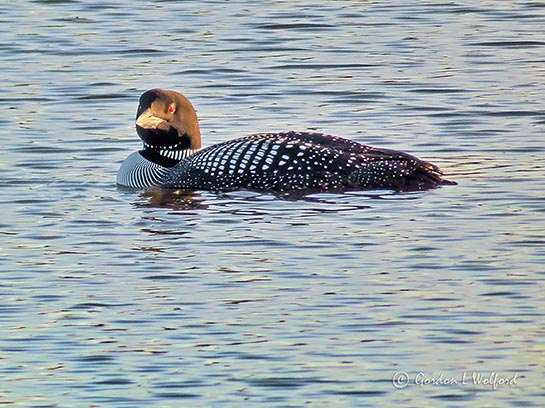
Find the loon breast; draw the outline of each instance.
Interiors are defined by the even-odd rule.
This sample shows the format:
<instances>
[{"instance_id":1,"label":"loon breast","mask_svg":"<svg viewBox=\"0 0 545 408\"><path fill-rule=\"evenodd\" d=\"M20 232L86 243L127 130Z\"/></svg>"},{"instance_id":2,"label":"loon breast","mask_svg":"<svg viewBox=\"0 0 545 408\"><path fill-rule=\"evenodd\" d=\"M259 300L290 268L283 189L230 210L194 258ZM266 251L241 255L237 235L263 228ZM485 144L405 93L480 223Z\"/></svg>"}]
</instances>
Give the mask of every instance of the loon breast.
<instances>
[{"instance_id":1,"label":"loon breast","mask_svg":"<svg viewBox=\"0 0 545 408\"><path fill-rule=\"evenodd\" d=\"M336 191L370 189L418 190L432 188L441 184L455 184L443 179L441 170L436 166L404 152L367 146L351 140L315 132L300 132L260 133L224 142L201 149L200 131L195 111L189 100L177 92L158 89L152 89L141 96L136 118L136 128L145 148L129 156L123 163L118 174L118 184L136 188L143 188L154 185L170 188L225 191L239 189L279 192L298 190L325 191Z\"/></svg>"},{"instance_id":2,"label":"loon breast","mask_svg":"<svg viewBox=\"0 0 545 408\"><path fill-rule=\"evenodd\" d=\"M123 186L135 188L142 188L160 185L164 176L168 173L168 169L143 157L140 152L134 152L124 160L117 174L117 184Z\"/></svg>"}]
</instances>

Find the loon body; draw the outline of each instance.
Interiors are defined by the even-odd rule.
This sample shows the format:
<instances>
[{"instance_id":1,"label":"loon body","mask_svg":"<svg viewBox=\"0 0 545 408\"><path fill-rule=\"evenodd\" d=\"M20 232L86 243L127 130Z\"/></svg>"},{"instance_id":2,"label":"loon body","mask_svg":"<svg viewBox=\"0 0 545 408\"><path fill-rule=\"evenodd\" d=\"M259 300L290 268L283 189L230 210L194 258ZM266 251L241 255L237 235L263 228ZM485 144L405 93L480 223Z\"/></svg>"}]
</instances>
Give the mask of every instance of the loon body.
<instances>
[{"instance_id":1,"label":"loon body","mask_svg":"<svg viewBox=\"0 0 545 408\"><path fill-rule=\"evenodd\" d=\"M143 188L152 186L196 190L229 191L239 189L276 192L304 191L336 191L378 189L391 189L400 191L429 189L441 184L455 184L442 178L442 172L437 166L400 151L370 147L347 139L320 133L304 132L261 133L224 142L201 149L200 132L196 113L188 99L176 92L157 89L151 89L141 96L136 119L136 130L144 144L144 149L130 155L123 163L118 173L117 184L134 188Z\"/></svg>"}]
</instances>

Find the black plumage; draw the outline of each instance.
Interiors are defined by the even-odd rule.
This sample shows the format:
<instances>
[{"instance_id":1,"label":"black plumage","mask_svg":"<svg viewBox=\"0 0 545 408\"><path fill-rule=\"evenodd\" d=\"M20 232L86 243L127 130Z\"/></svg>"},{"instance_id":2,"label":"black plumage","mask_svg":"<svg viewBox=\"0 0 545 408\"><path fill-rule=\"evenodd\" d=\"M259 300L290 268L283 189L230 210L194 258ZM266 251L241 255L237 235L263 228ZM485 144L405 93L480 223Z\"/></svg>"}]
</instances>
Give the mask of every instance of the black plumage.
<instances>
[{"instance_id":1,"label":"black plumage","mask_svg":"<svg viewBox=\"0 0 545 408\"><path fill-rule=\"evenodd\" d=\"M419 190L434 187L441 182L441 171L435 166L405 153L392 150L373 148L343 138L317 133L297 132L257 134L214 145L197 152L172 168L166 175L163 181L163 186L170 188L209 190L233 190L243 188L254 190L271 191L310 190L327 191L370 189Z\"/></svg>"}]
</instances>

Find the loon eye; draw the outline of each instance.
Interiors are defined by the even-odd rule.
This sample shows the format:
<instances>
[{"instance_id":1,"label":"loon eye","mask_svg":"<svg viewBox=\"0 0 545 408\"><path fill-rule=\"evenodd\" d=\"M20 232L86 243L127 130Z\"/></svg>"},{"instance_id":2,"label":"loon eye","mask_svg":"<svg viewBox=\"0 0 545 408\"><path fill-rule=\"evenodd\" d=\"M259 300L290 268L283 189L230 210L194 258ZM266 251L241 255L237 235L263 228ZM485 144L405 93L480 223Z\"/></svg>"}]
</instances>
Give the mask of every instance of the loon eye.
<instances>
[{"instance_id":1,"label":"loon eye","mask_svg":"<svg viewBox=\"0 0 545 408\"><path fill-rule=\"evenodd\" d=\"M169 114L170 113L174 113L175 111L175 106L172 104L171 104L168 109Z\"/></svg>"}]
</instances>

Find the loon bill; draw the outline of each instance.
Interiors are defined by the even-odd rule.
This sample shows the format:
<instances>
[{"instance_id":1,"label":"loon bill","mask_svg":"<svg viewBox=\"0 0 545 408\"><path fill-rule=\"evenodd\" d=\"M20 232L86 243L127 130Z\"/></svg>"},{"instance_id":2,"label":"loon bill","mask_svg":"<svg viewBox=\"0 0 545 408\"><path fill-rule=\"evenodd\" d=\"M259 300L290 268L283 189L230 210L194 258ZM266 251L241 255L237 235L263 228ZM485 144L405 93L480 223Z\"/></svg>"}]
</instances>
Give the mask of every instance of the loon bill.
<instances>
[{"instance_id":1,"label":"loon bill","mask_svg":"<svg viewBox=\"0 0 545 408\"><path fill-rule=\"evenodd\" d=\"M403 191L425 190L444 184L456 184L442 178L443 173L437 166L400 151L370 147L344 138L313 132L288 132L256 134L201 148L201 138L197 115L190 101L178 92L151 88L140 97L136 118L136 130L143 143L143 149L133 153L123 162L117 176L117 183L122 186L138 189L155 186L178 189L224 191L243 189L268 192L286 192L304 190L315 192L384 189Z\"/></svg>"}]
</instances>

